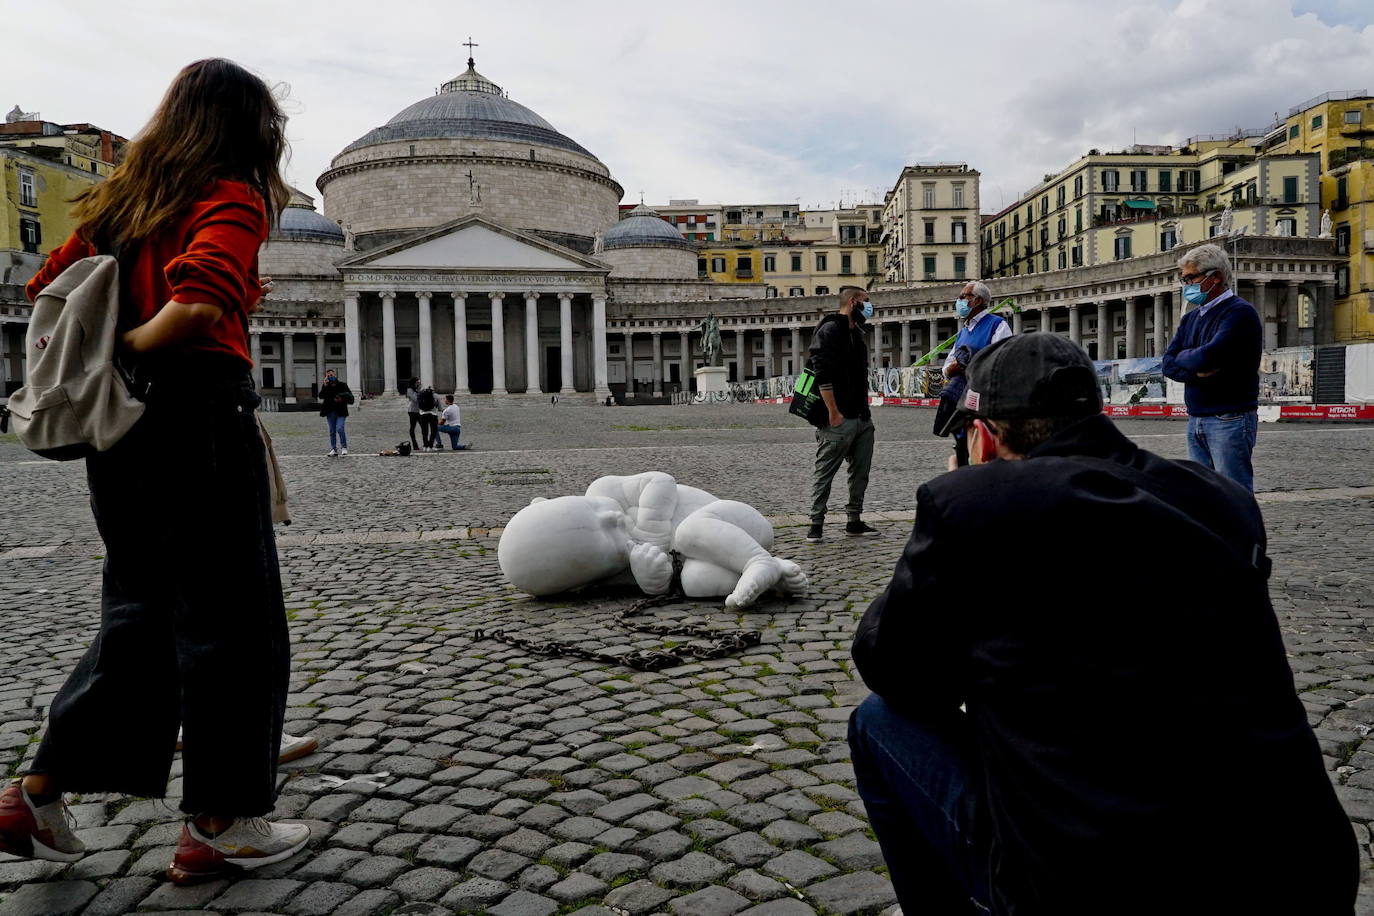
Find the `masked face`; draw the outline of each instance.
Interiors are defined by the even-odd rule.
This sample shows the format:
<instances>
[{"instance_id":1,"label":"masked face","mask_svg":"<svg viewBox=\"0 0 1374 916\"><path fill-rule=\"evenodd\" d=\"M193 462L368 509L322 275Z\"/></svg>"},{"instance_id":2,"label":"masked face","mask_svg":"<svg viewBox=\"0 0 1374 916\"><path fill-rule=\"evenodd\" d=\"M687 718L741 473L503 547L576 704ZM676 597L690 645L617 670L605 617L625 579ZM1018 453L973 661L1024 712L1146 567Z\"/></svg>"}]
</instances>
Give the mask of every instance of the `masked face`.
<instances>
[{"instance_id":1,"label":"masked face","mask_svg":"<svg viewBox=\"0 0 1374 916\"><path fill-rule=\"evenodd\" d=\"M861 309L861 313L864 319L871 319L874 313L874 307L870 301L863 301Z\"/></svg>"},{"instance_id":2,"label":"masked face","mask_svg":"<svg viewBox=\"0 0 1374 916\"><path fill-rule=\"evenodd\" d=\"M955 310L957 315L960 319L964 319L968 317L972 310L973 306L970 300L966 298L960 298L955 303Z\"/></svg>"},{"instance_id":3,"label":"masked face","mask_svg":"<svg viewBox=\"0 0 1374 916\"><path fill-rule=\"evenodd\" d=\"M1183 282L1182 291L1183 298L1191 305L1202 305L1207 301L1209 293L1205 287L1209 286L1210 272L1200 274L1189 274L1181 278Z\"/></svg>"}]
</instances>

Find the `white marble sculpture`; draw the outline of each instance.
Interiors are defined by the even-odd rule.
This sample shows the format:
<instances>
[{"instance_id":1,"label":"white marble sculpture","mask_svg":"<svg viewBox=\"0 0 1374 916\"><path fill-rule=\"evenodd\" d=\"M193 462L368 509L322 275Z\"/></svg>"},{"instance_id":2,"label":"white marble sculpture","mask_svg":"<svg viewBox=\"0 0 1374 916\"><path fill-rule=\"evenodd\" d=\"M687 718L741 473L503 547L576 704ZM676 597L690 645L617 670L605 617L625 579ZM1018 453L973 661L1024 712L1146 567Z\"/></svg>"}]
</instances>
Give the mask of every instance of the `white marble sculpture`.
<instances>
[{"instance_id":1,"label":"white marble sculpture","mask_svg":"<svg viewBox=\"0 0 1374 916\"><path fill-rule=\"evenodd\" d=\"M688 597L726 596L725 607L735 609L749 606L770 589L786 595L805 595L809 580L796 563L772 556L773 528L756 509L744 503L720 499L700 489L679 484L667 473L648 472L630 476L605 476L594 481L583 495L534 500L508 522L498 544L498 563L514 586L535 596L548 596L596 584L634 584L651 596L668 592L674 575L670 550L682 555L681 588Z\"/></svg>"},{"instance_id":2,"label":"white marble sculpture","mask_svg":"<svg viewBox=\"0 0 1374 916\"><path fill-rule=\"evenodd\" d=\"M593 245L593 254L598 255L604 253L604 240L603 233L599 230L594 234Z\"/></svg>"},{"instance_id":3,"label":"white marble sculpture","mask_svg":"<svg viewBox=\"0 0 1374 916\"><path fill-rule=\"evenodd\" d=\"M1329 209L1323 211L1320 223L1320 230L1318 238L1324 239L1328 239L1332 237L1332 221L1330 216Z\"/></svg>"},{"instance_id":4,"label":"white marble sculpture","mask_svg":"<svg viewBox=\"0 0 1374 916\"><path fill-rule=\"evenodd\" d=\"M1291 235L1289 223L1285 220L1281 219L1277 221L1277 226L1274 235L1277 237L1288 237Z\"/></svg>"},{"instance_id":5,"label":"white marble sculpture","mask_svg":"<svg viewBox=\"0 0 1374 916\"><path fill-rule=\"evenodd\" d=\"M1234 217L1234 212L1232 204L1228 202L1223 210L1220 221L1219 235L1225 237L1229 236L1232 232Z\"/></svg>"}]
</instances>

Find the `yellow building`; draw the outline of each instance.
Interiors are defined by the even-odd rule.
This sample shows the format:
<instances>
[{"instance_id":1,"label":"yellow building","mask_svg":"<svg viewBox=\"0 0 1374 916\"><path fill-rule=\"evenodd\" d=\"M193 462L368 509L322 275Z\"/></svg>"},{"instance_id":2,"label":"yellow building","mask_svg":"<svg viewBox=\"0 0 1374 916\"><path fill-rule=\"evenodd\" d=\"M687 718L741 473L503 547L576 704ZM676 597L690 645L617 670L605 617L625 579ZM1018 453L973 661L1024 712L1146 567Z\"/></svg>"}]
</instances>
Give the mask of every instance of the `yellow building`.
<instances>
[{"instance_id":1,"label":"yellow building","mask_svg":"<svg viewBox=\"0 0 1374 916\"><path fill-rule=\"evenodd\" d=\"M1309 153L1319 156L1324 169L1320 182L1320 207L1330 215L1332 232L1339 252L1349 260L1337 273L1334 330L1337 342L1374 340L1374 144L1374 98L1364 91L1326 94L1293 107L1265 136L1262 148L1271 153Z\"/></svg>"}]
</instances>

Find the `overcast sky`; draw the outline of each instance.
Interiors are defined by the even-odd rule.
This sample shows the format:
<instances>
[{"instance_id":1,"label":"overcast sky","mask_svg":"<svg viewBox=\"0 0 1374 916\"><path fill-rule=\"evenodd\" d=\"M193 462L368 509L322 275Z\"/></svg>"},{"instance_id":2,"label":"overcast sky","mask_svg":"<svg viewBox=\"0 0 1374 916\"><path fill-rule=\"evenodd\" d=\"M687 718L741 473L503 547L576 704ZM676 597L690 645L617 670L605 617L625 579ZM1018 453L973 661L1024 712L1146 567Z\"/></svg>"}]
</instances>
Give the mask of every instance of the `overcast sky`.
<instances>
[{"instance_id":1,"label":"overcast sky","mask_svg":"<svg viewBox=\"0 0 1374 916\"><path fill-rule=\"evenodd\" d=\"M829 207L839 200L880 200L905 163L964 160L982 173L983 212L993 212L1091 147L1116 148L1265 125L1290 107L1327 91L1374 88L1374 0L963 0L712 3L377 0L206 3L157 0L48 0L37 14L31 0L0 0L0 22L30 22L29 40L5 39L0 105L40 112L48 121L93 123L130 137L140 129L176 70L195 58L224 55L289 88L290 180L315 196L314 181L343 147L463 70L468 51L460 44L473 35L478 70L601 159L625 188L627 201L697 198L705 202L799 202L803 208Z\"/></svg>"}]
</instances>

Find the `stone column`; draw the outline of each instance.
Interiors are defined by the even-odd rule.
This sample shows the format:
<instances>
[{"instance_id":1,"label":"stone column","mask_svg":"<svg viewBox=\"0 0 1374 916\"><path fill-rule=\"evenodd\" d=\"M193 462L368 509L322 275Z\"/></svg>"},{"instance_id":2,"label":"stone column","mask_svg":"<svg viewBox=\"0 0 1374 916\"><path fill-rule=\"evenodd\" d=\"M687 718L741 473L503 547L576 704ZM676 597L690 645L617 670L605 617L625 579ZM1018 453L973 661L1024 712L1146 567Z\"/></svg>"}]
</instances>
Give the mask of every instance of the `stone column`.
<instances>
[{"instance_id":1,"label":"stone column","mask_svg":"<svg viewBox=\"0 0 1374 916\"><path fill-rule=\"evenodd\" d=\"M1301 290L1301 281L1296 279L1286 280L1287 294L1285 299L1286 327L1287 332L1280 346L1298 346L1304 344L1299 305L1299 297Z\"/></svg>"},{"instance_id":2,"label":"stone column","mask_svg":"<svg viewBox=\"0 0 1374 916\"><path fill-rule=\"evenodd\" d=\"M316 331L315 336L315 365L316 391L324 382L326 339L326 333L323 331Z\"/></svg>"},{"instance_id":3,"label":"stone column","mask_svg":"<svg viewBox=\"0 0 1374 916\"><path fill-rule=\"evenodd\" d=\"M794 326L791 330L792 366L792 374L800 374L806 363L806 359L803 355L801 337L801 329Z\"/></svg>"},{"instance_id":4,"label":"stone column","mask_svg":"<svg viewBox=\"0 0 1374 916\"><path fill-rule=\"evenodd\" d=\"M1334 313L1335 285L1334 280L1321 282L1318 289L1318 294L1315 298L1314 307L1316 311L1314 317L1314 345L1322 346L1334 343Z\"/></svg>"},{"instance_id":5,"label":"stone column","mask_svg":"<svg viewBox=\"0 0 1374 916\"><path fill-rule=\"evenodd\" d=\"M493 395L507 395L507 382L505 362L505 338L503 300L505 293L492 291L489 295L491 303Z\"/></svg>"},{"instance_id":6,"label":"stone column","mask_svg":"<svg viewBox=\"0 0 1374 916\"><path fill-rule=\"evenodd\" d=\"M764 339L764 349L765 367L764 378L770 378L776 375L773 347L773 330L770 326L763 329Z\"/></svg>"},{"instance_id":7,"label":"stone column","mask_svg":"<svg viewBox=\"0 0 1374 916\"><path fill-rule=\"evenodd\" d=\"M384 397L390 397L398 394L397 387L396 346L394 303L395 292L383 291L381 295L383 308L383 353Z\"/></svg>"},{"instance_id":8,"label":"stone column","mask_svg":"<svg viewBox=\"0 0 1374 916\"><path fill-rule=\"evenodd\" d=\"M468 341L465 291L453 291L451 295L454 303L454 325L455 377L454 381L455 395L465 395L469 393L468 353L467 351Z\"/></svg>"},{"instance_id":9,"label":"stone column","mask_svg":"<svg viewBox=\"0 0 1374 916\"><path fill-rule=\"evenodd\" d=\"M602 294L593 294L593 370L594 392L599 399L603 399L610 394L607 377L606 317L605 312L606 296Z\"/></svg>"},{"instance_id":10,"label":"stone column","mask_svg":"<svg viewBox=\"0 0 1374 916\"><path fill-rule=\"evenodd\" d=\"M652 395L661 396L664 389L663 382L662 331L651 331L652 349Z\"/></svg>"},{"instance_id":11,"label":"stone column","mask_svg":"<svg viewBox=\"0 0 1374 916\"><path fill-rule=\"evenodd\" d=\"M1044 306L1038 311L1039 331L1046 333L1053 333L1053 310L1051 306Z\"/></svg>"},{"instance_id":12,"label":"stone column","mask_svg":"<svg viewBox=\"0 0 1374 916\"><path fill-rule=\"evenodd\" d=\"M422 386L433 386L437 384L434 373L431 297L431 292L421 291L415 294L417 298L419 339L419 373Z\"/></svg>"},{"instance_id":13,"label":"stone column","mask_svg":"<svg viewBox=\"0 0 1374 916\"><path fill-rule=\"evenodd\" d=\"M282 386L284 403L293 404L297 401L295 394L296 390L294 371L294 332L290 330L284 330L282 336L283 344L282 367Z\"/></svg>"},{"instance_id":14,"label":"stone column","mask_svg":"<svg viewBox=\"0 0 1374 916\"><path fill-rule=\"evenodd\" d=\"M1138 312L1139 314L1138 302L1135 296L1127 296L1124 301L1126 313L1125 348L1125 358L1135 358L1139 356L1137 344L1137 334L1139 330Z\"/></svg>"},{"instance_id":15,"label":"stone column","mask_svg":"<svg viewBox=\"0 0 1374 916\"><path fill-rule=\"evenodd\" d=\"M526 393L538 393L543 390L540 381L540 352L538 332L538 293L533 291L525 292L525 358L527 383Z\"/></svg>"},{"instance_id":16,"label":"stone column","mask_svg":"<svg viewBox=\"0 0 1374 916\"><path fill-rule=\"evenodd\" d=\"M362 375L363 356L362 352L359 299L359 293L348 293L344 298L345 336L345 381L355 392L355 397L360 399L365 391ZM261 384L260 372L257 380Z\"/></svg>"},{"instance_id":17,"label":"stone column","mask_svg":"<svg viewBox=\"0 0 1374 916\"><path fill-rule=\"evenodd\" d=\"M571 306L573 293L558 293L560 308L560 368L561 382L558 394L570 394L576 392L573 377L572 322Z\"/></svg>"},{"instance_id":18,"label":"stone column","mask_svg":"<svg viewBox=\"0 0 1374 916\"><path fill-rule=\"evenodd\" d=\"M679 358L681 391L686 392L690 390L690 381L692 377L692 358L690 348L689 331L679 331Z\"/></svg>"},{"instance_id":19,"label":"stone column","mask_svg":"<svg viewBox=\"0 0 1374 916\"><path fill-rule=\"evenodd\" d=\"M904 368L910 366L913 361L911 349L911 324L909 320L905 319L901 322L901 366Z\"/></svg>"},{"instance_id":20,"label":"stone column","mask_svg":"<svg viewBox=\"0 0 1374 916\"><path fill-rule=\"evenodd\" d=\"M1105 360L1114 358L1114 354L1111 349L1112 338L1111 329L1109 325L1109 307L1107 301L1097 303L1097 317L1098 321L1097 332L1097 342L1098 360Z\"/></svg>"},{"instance_id":21,"label":"stone column","mask_svg":"<svg viewBox=\"0 0 1374 916\"><path fill-rule=\"evenodd\" d=\"M1082 334L1080 310L1080 305L1076 303L1069 306L1069 335L1072 342L1081 344L1081 338Z\"/></svg>"},{"instance_id":22,"label":"stone column","mask_svg":"<svg viewBox=\"0 0 1374 916\"><path fill-rule=\"evenodd\" d=\"M255 388L260 390L262 386L262 370L261 366L262 360L261 337L258 332L250 332L249 338L251 359L253 363L252 376ZM6 353L7 349L4 337L4 325L0 324L0 363L5 366L4 381L8 381L8 362Z\"/></svg>"},{"instance_id":23,"label":"stone column","mask_svg":"<svg viewBox=\"0 0 1374 916\"><path fill-rule=\"evenodd\" d=\"M1164 293L1155 293L1152 297L1153 319L1153 329L1152 336L1154 353L1154 357L1162 357L1167 346L1166 329L1167 320Z\"/></svg>"},{"instance_id":24,"label":"stone column","mask_svg":"<svg viewBox=\"0 0 1374 916\"><path fill-rule=\"evenodd\" d=\"M1023 315L1021 311L1014 311L1012 315L1012 328L1013 334L1020 335L1023 331Z\"/></svg>"},{"instance_id":25,"label":"stone column","mask_svg":"<svg viewBox=\"0 0 1374 916\"><path fill-rule=\"evenodd\" d=\"M927 319L929 342L926 348L926 353L933 352L940 341L938 322L936 318Z\"/></svg>"}]
</instances>

